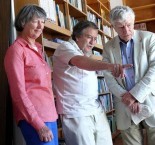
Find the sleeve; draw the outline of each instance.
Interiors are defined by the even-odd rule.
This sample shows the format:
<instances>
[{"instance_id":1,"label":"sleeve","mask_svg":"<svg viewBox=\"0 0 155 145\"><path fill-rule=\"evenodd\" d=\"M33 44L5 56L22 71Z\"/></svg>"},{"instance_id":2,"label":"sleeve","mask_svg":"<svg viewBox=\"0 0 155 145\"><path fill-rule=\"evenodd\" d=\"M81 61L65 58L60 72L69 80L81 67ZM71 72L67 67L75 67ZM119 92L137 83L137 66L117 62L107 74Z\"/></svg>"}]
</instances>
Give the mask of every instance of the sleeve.
<instances>
[{"instance_id":1,"label":"sleeve","mask_svg":"<svg viewBox=\"0 0 155 145\"><path fill-rule=\"evenodd\" d=\"M70 58L74 58L73 57L78 55L82 55L82 54L79 50L79 48L78 48L69 42L64 42L66 43L61 44L56 50L54 54L54 58L55 57L61 61L62 62L68 65L70 60L72 59Z\"/></svg>"},{"instance_id":2,"label":"sleeve","mask_svg":"<svg viewBox=\"0 0 155 145\"><path fill-rule=\"evenodd\" d=\"M130 90L130 93L141 103L143 103L148 95L152 92L154 92L155 80L155 34L153 33L151 33L152 35L145 34L143 39L140 58L139 64L140 63L139 69L138 71L140 79L139 80L135 86ZM145 58L146 55L146 60Z\"/></svg>"},{"instance_id":3,"label":"sleeve","mask_svg":"<svg viewBox=\"0 0 155 145\"><path fill-rule=\"evenodd\" d=\"M13 104L15 108L19 111L20 111L21 116L28 122L37 130L44 126L44 123L40 117L39 117L37 112L36 111L34 106L28 96L26 92L25 86L24 67L24 57L21 46L16 47L18 48L13 47L9 48L6 54L4 62L5 68L9 83L10 87L11 95ZM17 114L16 115L17 117Z\"/></svg>"}]
</instances>

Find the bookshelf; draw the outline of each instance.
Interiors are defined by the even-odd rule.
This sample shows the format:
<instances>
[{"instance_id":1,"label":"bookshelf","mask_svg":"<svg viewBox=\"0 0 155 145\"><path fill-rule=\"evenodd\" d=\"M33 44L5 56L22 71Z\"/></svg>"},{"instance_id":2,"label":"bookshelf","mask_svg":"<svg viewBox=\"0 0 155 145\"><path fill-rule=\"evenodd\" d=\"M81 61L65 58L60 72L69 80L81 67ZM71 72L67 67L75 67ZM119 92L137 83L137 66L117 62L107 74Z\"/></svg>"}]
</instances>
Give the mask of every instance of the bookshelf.
<instances>
[{"instance_id":1,"label":"bookshelf","mask_svg":"<svg viewBox=\"0 0 155 145\"><path fill-rule=\"evenodd\" d=\"M98 60L102 60L102 56L101 56L103 49L105 43L110 39L112 39L113 35L113 29L109 21L110 1L108 0L73 0L21 0L14 0L15 8L15 14L19 13L18 12L24 5L29 4L37 4L47 10L45 10L48 14L48 18L46 22L45 21L45 25L42 36L37 40L43 45L44 50L49 58L50 57L52 56L55 50L60 44L60 42L54 40L59 38L63 41L65 41L69 39L72 33L72 30L74 26L78 21L87 19L94 22L98 25L99 29L99 34L98 38L97 43L93 49L93 51L99 52L99 55L94 55L95 53L93 54L91 58L94 59ZM113 107L112 106L112 96L110 92L108 92L107 95L109 95L110 107L106 114L113 115L114 111ZM62 128L61 130L60 126L58 130L59 138L63 138ZM48 7L44 3L46 2L49 4ZM105 78L102 76L98 78ZM52 15L51 12L51 8L52 10ZM102 94L102 95L106 95L107 94Z\"/></svg>"},{"instance_id":2,"label":"bookshelf","mask_svg":"<svg viewBox=\"0 0 155 145\"><path fill-rule=\"evenodd\" d=\"M153 0L139 0L135 1L127 0L123 0L123 4L131 7L134 11L136 15L136 19L135 23L137 24L142 23L146 23L147 29L149 31L155 32L155 30L153 26L154 26L155 22L155 14L154 16L155 10L155 1Z\"/></svg>"},{"instance_id":3,"label":"bookshelf","mask_svg":"<svg viewBox=\"0 0 155 145\"><path fill-rule=\"evenodd\" d=\"M29 4L36 4L41 6L47 11L45 12L50 13L52 12L48 10L53 7L54 12L52 13L56 14L51 17L56 17L52 19L50 18L45 22L45 26L43 34L40 42L42 42L46 52L46 48L48 48L48 55L52 55L54 51L53 46L55 50L57 45L55 43L51 43L52 39L57 38L63 39L64 40L68 40L71 35L72 31L72 29L77 22L81 20L85 20L87 19L91 21L92 21L92 16L93 14L94 22L98 25L99 29L99 33L97 41L97 45L95 45L94 49L99 52L102 53L104 44L110 39L113 37L113 32L112 27L109 21L109 16L110 2L109 0L94 0L92 3L92 0L40 0L25 0L19 1L21 0L15 0L15 13L19 13L18 12L24 5ZM52 1L55 3L51 5L52 6L47 8L44 4L43 6L42 5L43 1ZM42 39L46 39L47 40L43 42ZM50 54L49 48L51 48L51 52ZM98 60L98 57L91 57L93 58L97 58ZM73 3L77 1L77 4Z\"/></svg>"},{"instance_id":4,"label":"bookshelf","mask_svg":"<svg viewBox=\"0 0 155 145\"><path fill-rule=\"evenodd\" d=\"M98 72L98 94L99 92L98 96L103 108L105 111L107 115L107 117L109 124L112 134L112 136L113 140L116 136L120 134L120 131L117 130L116 123L116 119L114 106L113 101L113 96L109 90L106 83L104 76L102 73L103 72Z\"/></svg>"}]
</instances>

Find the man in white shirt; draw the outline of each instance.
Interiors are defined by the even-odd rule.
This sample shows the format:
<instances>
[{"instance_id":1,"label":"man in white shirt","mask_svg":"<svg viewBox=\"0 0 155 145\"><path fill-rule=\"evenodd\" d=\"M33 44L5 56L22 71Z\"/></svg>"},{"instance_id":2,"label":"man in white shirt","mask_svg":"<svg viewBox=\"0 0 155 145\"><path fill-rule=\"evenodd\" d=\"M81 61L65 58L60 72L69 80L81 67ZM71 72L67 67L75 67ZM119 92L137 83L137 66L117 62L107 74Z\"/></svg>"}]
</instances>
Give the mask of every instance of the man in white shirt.
<instances>
[{"instance_id":1,"label":"man in white shirt","mask_svg":"<svg viewBox=\"0 0 155 145\"><path fill-rule=\"evenodd\" d=\"M97 61L90 58L92 49L96 43L98 32L98 28L93 22L87 21L81 21L74 27L72 37L68 42L65 42L58 47L55 52L53 58L54 67L53 76L54 91L56 96L56 101L58 113L61 115L62 123L62 127L65 139L67 145L112 145L111 133L105 113L102 109L101 105L98 100L98 87L97 76L96 71L106 69L112 72L113 75L117 77L123 74L123 67L129 67L129 65L121 67L122 65L105 63L101 61Z\"/></svg>"}]
</instances>

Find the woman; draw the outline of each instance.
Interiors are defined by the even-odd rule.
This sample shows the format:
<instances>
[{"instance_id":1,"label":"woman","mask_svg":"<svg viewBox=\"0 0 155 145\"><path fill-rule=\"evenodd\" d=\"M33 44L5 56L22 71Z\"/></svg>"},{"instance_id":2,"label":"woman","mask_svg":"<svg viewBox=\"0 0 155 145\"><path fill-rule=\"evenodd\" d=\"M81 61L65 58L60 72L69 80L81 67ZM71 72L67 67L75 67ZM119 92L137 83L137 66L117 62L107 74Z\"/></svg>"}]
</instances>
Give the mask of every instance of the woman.
<instances>
[{"instance_id":1,"label":"woman","mask_svg":"<svg viewBox=\"0 0 155 145\"><path fill-rule=\"evenodd\" d=\"M15 22L15 27L19 34L18 38L14 42L7 51L4 62L7 75L10 87L11 94L12 98L14 113L15 117L18 124L26 141L27 145L58 145L57 126L56 120L57 116L52 89L51 78L51 71L44 59L43 51L42 46L35 41L41 34L43 30L46 17L45 11L40 7L36 5L25 5L21 10L17 16Z\"/></svg>"}]
</instances>

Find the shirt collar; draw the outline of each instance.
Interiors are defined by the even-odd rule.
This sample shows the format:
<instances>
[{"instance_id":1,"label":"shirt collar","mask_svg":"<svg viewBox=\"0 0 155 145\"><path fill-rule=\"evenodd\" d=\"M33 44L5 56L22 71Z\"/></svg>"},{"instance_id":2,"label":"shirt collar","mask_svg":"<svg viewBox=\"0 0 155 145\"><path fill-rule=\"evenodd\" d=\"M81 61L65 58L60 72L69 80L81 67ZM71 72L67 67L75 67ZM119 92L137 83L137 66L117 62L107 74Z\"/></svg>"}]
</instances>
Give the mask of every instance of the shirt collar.
<instances>
[{"instance_id":1,"label":"shirt collar","mask_svg":"<svg viewBox=\"0 0 155 145\"><path fill-rule=\"evenodd\" d=\"M79 48L77 44L73 39L69 39L69 42L79 51L83 54L83 51Z\"/></svg>"},{"instance_id":2,"label":"shirt collar","mask_svg":"<svg viewBox=\"0 0 155 145\"><path fill-rule=\"evenodd\" d=\"M128 45L130 43L135 42L133 40L133 36L126 44L119 36L119 43L121 44Z\"/></svg>"},{"instance_id":3,"label":"shirt collar","mask_svg":"<svg viewBox=\"0 0 155 145\"><path fill-rule=\"evenodd\" d=\"M19 44L24 47L24 46L28 46L31 50L32 49L30 44L25 40L21 37L19 37L15 40L18 41ZM36 47L37 45L38 51L42 51L42 45L36 42L35 43Z\"/></svg>"}]
</instances>

